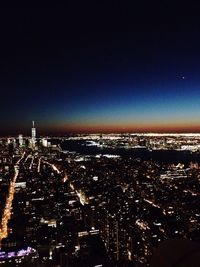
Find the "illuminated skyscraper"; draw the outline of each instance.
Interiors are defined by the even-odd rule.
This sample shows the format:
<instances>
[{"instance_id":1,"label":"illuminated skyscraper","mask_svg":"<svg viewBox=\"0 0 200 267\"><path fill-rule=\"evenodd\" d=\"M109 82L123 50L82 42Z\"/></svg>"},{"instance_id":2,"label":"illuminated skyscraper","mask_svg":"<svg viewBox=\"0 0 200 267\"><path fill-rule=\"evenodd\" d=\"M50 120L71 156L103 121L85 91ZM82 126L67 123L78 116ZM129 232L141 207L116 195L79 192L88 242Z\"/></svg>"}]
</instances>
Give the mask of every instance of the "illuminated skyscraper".
<instances>
[{"instance_id":1,"label":"illuminated skyscraper","mask_svg":"<svg viewBox=\"0 0 200 267\"><path fill-rule=\"evenodd\" d=\"M18 138L19 140L19 146L22 147L23 145L23 135L21 134L20 133Z\"/></svg>"},{"instance_id":2,"label":"illuminated skyscraper","mask_svg":"<svg viewBox=\"0 0 200 267\"><path fill-rule=\"evenodd\" d=\"M44 138L42 140L42 146L44 147L48 147L48 140Z\"/></svg>"},{"instance_id":3,"label":"illuminated skyscraper","mask_svg":"<svg viewBox=\"0 0 200 267\"><path fill-rule=\"evenodd\" d=\"M31 142L33 147L35 147L36 139L36 130L34 121L32 121L32 127L31 131L32 135Z\"/></svg>"}]
</instances>

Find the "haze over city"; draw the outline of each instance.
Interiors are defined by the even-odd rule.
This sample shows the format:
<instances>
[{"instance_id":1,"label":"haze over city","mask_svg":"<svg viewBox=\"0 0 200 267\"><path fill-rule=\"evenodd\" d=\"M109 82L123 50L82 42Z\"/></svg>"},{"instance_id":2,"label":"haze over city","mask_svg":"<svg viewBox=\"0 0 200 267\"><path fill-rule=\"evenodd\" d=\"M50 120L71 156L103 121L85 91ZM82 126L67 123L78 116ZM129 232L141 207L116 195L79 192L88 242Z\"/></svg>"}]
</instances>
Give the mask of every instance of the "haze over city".
<instances>
[{"instance_id":1,"label":"haze over city","mask_svg":"<svg viewBox=\"0 0 200 267\"><path fill-rule=\"evenodd\" d=\"M112 3L101 4L96 2L87 7L83 4L78 5L70 4L64 9L58 7L45 9L25 8L16 8L2 9L1 14L2 27L0 62L1 77L0 82L2 103L0 109L1 134L6 135L29 131L30 121L37 120L41 133L53 134L73 132L200 132L200 80L199 76L200 64L200 34L197 3L185 4L171 3L163 1L155 7L151 3L131 4L131 5Z\"/></svg>"}]
</instances>

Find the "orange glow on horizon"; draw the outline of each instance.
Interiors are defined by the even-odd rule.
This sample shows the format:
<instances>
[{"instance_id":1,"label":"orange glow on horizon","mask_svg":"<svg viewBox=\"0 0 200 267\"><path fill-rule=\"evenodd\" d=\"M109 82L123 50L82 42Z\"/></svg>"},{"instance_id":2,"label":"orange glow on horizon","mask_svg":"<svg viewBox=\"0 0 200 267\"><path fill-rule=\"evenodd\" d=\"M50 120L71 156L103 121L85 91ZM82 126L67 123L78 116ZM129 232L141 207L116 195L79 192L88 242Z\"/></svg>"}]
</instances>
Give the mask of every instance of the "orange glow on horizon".
<instances>
[{"instance_id":1,"label":"orange glow on horizon","mask_svg":"<svg viewBox=\"0 0 200 267\"><path fill-rule=\"evenodd\" d=\"M193 122L189 123L168 123L170 124L164 123L153 123L146 124L142 123L136 123L109 124L97 123L93 124L89 123L82 123L78 125L73 124L75 125L62 124L51 127L48 127L47 132L50 128L54 133L69 133L67 132L76 133L95 133L100 132L105 133L114 132L118 133L123 132L161 132L159 133L166 132L179 132L177 133L184 132L200 132L200 124L192 123Z\"/></svg>"}]
</instances>

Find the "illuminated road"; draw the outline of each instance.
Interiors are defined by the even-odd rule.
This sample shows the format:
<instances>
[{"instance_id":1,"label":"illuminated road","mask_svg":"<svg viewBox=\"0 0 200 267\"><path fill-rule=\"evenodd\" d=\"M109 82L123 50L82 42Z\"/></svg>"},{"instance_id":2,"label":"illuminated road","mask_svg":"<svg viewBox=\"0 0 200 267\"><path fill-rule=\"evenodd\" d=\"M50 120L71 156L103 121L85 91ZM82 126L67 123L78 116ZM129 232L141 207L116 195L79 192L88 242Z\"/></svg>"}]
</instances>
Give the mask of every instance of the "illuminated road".
<instances>
[{"instance_id":1,"label":"illuminated road","mask_svg":"<svg viewBox=\"0 0 200 267\"><path fill-rule=\"evenodd\" d=\"M16 163L16 165L18 165L24 157L25 156L25 152L24 151L21 157Z\"/></svg>"},{"instance_id":2,"label":"illuminated road","mask_svg":"<svg viewBox=\"0 0 200 267\"><path fill-rule=\"evenodd\" d=\"M34 160L34 156L32 156L32 158L29 168L29 170L31 170L33 165Z\"/></svg>"},{"instance_id":3,"label":"illuminated road","mask_svg":"<svg viewBox=\"0 0 200 267\"><path fill-rule=\"evenodd\" d=\"M80 190L76 190L71 182L69 184L71 189L74 191L75 191L75 192L78 197L81 204L82 205L89 204L89 201L85 194ZM47 164L52 167L52 169L58 173L59 174L61 173L57 167L55 165L43 160L43 162ZM63 178L63 182L66 182L68 180L69 182L69 179L66 173L65 172L65 177Z\"/></svg>"},{"instance_id":4,"label":"illuminated road","mask_svg":"<svg viewBox=\"0 0 200 267\"><path fill-rule=\"evenodd\" d=\"M84 206L85 204L89 204L89 201L85 194L81 190L77 190L75 189L73 184L70 182L69 185L71 189L75 192L79 199L80 203ZM69 182L69 179L67 175L65 175L64 182L68 180Z\"/></svg>"},{"instance_id":5,"label":"illuminated road","mask_svg":"<svg viewBox=\"0 0 200 267\"><path fill-rule=\"evenodd\" d=\"M45 161L43 159L43 162L52 167L53 170L57 172L57 174L60 174L61 173L55 165L50 163L51 162Z\"/></svg>"},{"instance_id":6,"label":"illuminated road","mask_svg":"<svg viewBox=\"0 0 200 267\"><path fill-rule=\"evenodd\" d=\"M0 244L2 240L2 239L7 237L8 235L8 221L10 220L11 216L12 206L12 202L14 197L15 189L15 185L19 172L19 165L25 154L25 152L24 152L21 157L17 162L15 166L14 167L14 172L15 170L14 176L11 181L10 184L8 195L6 201L5 207L3 213L1 222L0 227Z\"/></svg>"},{"instance_id":7,"label":"illuminated road","mask_svg":"<svg viewBox=\"0 0 200 267\"><path fill-rule=\"evenodd\" d=\"M80 203L84 206L85 204L89 204L89 202L85 194L80 190L75 190L76 193L79 199Z\"/></svg>"},{"instance_id":8,"label":"illuminated road","mask_svg":"<svg viewBox=\"0 0 200 267\"><path fill-rule=\"evenodd\" d=\"M68 179L69 179L67 174L65 172L65 175L63 179L64 184Z\"/></svg>"},{"instance_id":9,"label":"illuminated road","mask_svg":"<svg viewBox=\"0 0 200 267\"><path fill-rule=\"evenodd\" d=\"M151 205L152 206L158 208L162 208L160 206L154 203L154 202L144 198L144 201Z\"/></svg>"},{"instance_id":10,"label":"illuminated road","mask_svg":"<svg viewBox=\"0 0 200 267\"><path fill-rule=\"evenodd\" d=\"M27 156L25 160L26 163L28 159L29 158L31 157L31 154L27 155Z\"/></svg>"},{"instance_id":11,"label":"illuminated road","mask_svg":"<svg viewBox=\"0 0 200 267\"><path fill-rule=\"evenodd\" d=\"M37 172L40 173L41 161L42 156L41 158L40 156L38 163L38 165Z\"/></svg>"},{"instance_id":12,"label":"illuminated road","mask_svg":"<svg viewBox=\"0 0 200 267\"><path fill-rule=\"evenodd\" d=\"M8 225L10 218L11 220L12 212L12 207L15 191L15 187L16 183L19 173L19 166L22 160L25 164L29 158L31 161L29 165L29 170L31 170L33 166L34 160L37 158L32 155L28 155L24 152L14 165L14 173L12 178L11 178L5 205L0 223L0 248L1 246L2 239L6 238L9 234L9 229ZM66 172L63 178L63 182L68 182L68 183L70 187L76 194L80 202L80 204L84 206L84 205L89 204L89 200L85 194L81 189L76 189L73 184L70 180L67 174ZM56 165L49 162L45 160L41 157L39 157L38 162L37 170L39 174L41 171L41 163L47 164L48 165L58 174L62 174L62 173L56 166Z\"/></svg>"},{"instance_id":13,"label":"illuminated road","mask_svg":"<svg viewBox=\"0 0 200 267\"><path fill-rule=\"evenodd\" d=\"M79 199L80 203L84 206L85 204L89 204L89 201L85 194L80 190L76 190L74 187L74 186L70 181L69 184L69 185L71 189L75 192ZM69 181L69 177L68 177L66 173L64 179L63 177L63 182Z\"/></svg>"}]
</instances>

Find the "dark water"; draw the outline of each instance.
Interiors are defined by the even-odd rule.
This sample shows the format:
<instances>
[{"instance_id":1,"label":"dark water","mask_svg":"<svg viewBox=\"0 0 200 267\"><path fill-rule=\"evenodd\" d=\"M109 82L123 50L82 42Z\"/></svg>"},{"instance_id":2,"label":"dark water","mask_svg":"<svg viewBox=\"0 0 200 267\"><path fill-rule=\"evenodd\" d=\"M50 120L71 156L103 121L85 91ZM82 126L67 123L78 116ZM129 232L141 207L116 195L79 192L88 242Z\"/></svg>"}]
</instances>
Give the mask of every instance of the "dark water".
<instances>
[{"instance_id":1,"label":"dark water","mask_svg":"<svg viewBox=\"0 0 200 267\"><path fill-rule=\"evenodd\" d=\"M75 140L64 140L66 141L59 142L63 150L74 151L82 155L87 155L106 154L110 154L119 155L125 157L134 157L134 158L138 157L144 160L151 160L160 162L173 163L188 163L192 161L196 162L200 162L200 153L193 153L189 151L164 150L158 150L150 151L144 148L145 149L136 149L132 148L128 149L122 148L101 148L94 146L86 146L85 141Z\"/></svg>"}]
</instances>

